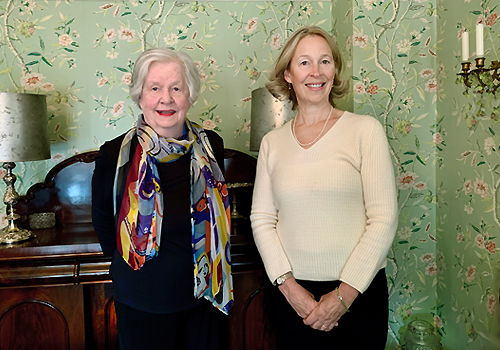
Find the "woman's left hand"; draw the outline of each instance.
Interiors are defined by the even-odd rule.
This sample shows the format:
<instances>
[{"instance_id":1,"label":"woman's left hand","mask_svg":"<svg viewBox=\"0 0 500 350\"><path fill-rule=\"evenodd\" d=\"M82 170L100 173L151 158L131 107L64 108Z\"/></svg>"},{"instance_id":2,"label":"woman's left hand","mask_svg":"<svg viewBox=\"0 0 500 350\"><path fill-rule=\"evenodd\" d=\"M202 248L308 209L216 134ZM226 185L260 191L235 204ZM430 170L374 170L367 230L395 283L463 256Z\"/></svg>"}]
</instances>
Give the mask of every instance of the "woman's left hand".
<instances>
[{"instance_id":1,"label":"woman's left hand","mask_svg":"<svg viewBox=\"0 0 500 350\"><path fill-rule=\"evenodd\" d=\"M323 295L318 303L311 313L303 320L304 324L311 326L311 328L323 331L330 331L334 326L338 325L338 322L342 315L346 313L345 309L337 295L335 290L327 294ZM345 283L341 283L339 287L339 291L348 309L357 297L359 293L356 289Z\"/></svg>"}]
</instances>

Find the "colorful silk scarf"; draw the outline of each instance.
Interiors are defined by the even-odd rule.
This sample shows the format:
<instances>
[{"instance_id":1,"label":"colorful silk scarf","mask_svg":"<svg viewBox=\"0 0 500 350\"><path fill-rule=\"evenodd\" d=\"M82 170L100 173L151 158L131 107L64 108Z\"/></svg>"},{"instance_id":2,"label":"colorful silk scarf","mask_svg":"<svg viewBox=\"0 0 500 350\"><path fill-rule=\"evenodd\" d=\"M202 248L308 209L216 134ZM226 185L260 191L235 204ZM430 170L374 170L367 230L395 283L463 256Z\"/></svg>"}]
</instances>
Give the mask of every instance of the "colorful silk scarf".
<instances>
[{"instance_id":1,"label":"colorful silk scarf","mask_svg":"<svg viewBox=\"0 0 500 350\"><path fill-rule=\"evenodd\" d=\"M197 124L186 119L184 133L180 140L160 137L140 116L136 127L129 130L122 143L119 155L115 177L114 198L115 217L117 217L117 246L124 260L135 270L141 269L145 262L159 255L163 214L163 198L160 180L156 164L174 161L190 152L191 160L191 214L193 259L194 265L194 297L199 298L204 297L224 313L228 313L233 303L233 297L230 254L229 250L230 216L228 193L224 178L216 160L204 129ZM130 162L130 150L133 138L137 135L139 142L132 161ZM121 208L116 207L122 197Z\"/></svg>"}]
</instances>

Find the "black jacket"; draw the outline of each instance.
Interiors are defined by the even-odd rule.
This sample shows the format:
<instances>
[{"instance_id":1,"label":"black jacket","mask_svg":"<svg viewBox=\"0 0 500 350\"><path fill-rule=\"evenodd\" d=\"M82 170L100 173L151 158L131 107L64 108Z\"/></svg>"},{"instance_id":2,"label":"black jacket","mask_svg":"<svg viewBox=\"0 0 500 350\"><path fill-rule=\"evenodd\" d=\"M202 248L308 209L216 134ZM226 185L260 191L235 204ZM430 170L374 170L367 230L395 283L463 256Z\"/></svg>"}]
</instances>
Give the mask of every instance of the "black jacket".
<instances>
[{"instance_id":1,"label":"black jacket","mask_svg":"<svg viewBox=\"0 0 500 350\"><path fill-rule=\"evenodd\" d=\"M115 220L113 206L113 193L115 172L120 148L125 134L103 144L95 161L95 168L92 180L92 220L104 254L113 258L110 270L113 282L115 300L137 309L152 313L169 313L186 310L208 301L194 299L194 267L191 243L190 186L190 153L171 163L158 164L158 169L163 191L164 206L160 250L157 257L145 263L140 270L134 271L123 259L117 249ZM214 132L206 130L207 135L217 161L224 172L224 148L222 138ZM135 150L138 142L135 138L130 149ZM130 160L135 155L131 151Z\"/></svg>"}]
</instances>

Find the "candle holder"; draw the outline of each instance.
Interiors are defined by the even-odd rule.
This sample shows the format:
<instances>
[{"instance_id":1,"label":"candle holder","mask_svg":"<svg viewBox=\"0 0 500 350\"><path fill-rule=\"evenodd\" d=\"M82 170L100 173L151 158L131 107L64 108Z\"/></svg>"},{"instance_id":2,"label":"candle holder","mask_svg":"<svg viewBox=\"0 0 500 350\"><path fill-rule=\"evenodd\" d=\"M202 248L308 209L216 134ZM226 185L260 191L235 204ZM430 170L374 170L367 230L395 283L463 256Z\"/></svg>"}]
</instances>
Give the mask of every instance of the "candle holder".
<instances>
[{"instance_id":1,"label":"candle holder","mask_svg":"<svg viewBox=\"0 0 500 350\"><path fill-rule=\"evenodd\" d=\"M461 78L457 78L457 83L466 85L465 92L468 92L468 89L472 89L473 91L481 94L486 93L495 94L500 86L500 61L492 61L492 62L489 68L484 68L485 64L485 57L479 57L475 59L477 68L470 70L470 62L464 62L461 64L462 68L462 72L458 73Z\"/></svg>"}]
</instances>

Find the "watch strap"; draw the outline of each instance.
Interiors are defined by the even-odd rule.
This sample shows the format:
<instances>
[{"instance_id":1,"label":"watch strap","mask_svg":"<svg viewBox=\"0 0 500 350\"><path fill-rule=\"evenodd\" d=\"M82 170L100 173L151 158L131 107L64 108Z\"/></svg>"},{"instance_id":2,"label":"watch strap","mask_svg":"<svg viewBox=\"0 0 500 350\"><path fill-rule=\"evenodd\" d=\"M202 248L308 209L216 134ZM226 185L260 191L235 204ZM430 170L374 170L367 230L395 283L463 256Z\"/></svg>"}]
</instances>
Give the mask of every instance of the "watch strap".
<instances>
[{"instance_id":1,"label":"watch strap","mask_svg":"<svg viewBox=\"0 0 500 350\"><path fill-rule=\"evenodd\" d=\"M273 282L273 286L281 286L286 280L287 279L293 277L292 271L291 273L290 271L286 273L282 275L281 275Z\"/></svg>"}]
</instances>

